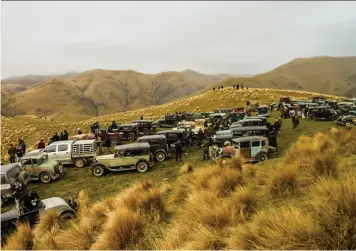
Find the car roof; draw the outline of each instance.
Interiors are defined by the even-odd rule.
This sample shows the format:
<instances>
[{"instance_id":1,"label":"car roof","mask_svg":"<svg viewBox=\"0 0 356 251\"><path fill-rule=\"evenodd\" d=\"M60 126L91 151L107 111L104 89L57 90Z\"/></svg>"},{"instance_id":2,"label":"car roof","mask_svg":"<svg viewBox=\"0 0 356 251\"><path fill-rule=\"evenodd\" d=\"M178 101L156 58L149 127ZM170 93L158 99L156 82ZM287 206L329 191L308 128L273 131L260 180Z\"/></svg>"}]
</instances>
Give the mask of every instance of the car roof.
<instances>
[{"instance_id":1,"label":"car roof","mask_svg":"<svg viewBox=\"0 0 356 251\"><path fill-rule=\"evenodd\" d=\"M129 123L127 124L123 124L117 126L119 127L132 126L137 126L137 124L135 123Z\"/></svg>"},{"instance_id":2,"label":"car roof","mask_svg":"<svg viewBox=\"0 0 356 251\"><path fill-rule=\"evenodd\" d=\"M154 122L151 120L132 120L131 123L144 122Z\"/></svg>"},{"instance_id":3,"label":"car roof","mask_svg":"<svg viewBox=\"0 0 356 251\"><path fill-rule=\"evenodd\" d=\"M255 120L253 119L263 120L268 119L264 117L260 118L262 117L253 116L249 116L247 117L246 117L242 120Z\"/></svg>"},{"instance_id":4,"label":"car roof","mask_svg":"<svg viewBox=\"0 0 356 251\"><path fill-rule=\"evenodd\" d=\"M125 150L141 148L150 148L150 147L149 143L145 142L138 142L136 143L132 143L116 146L115 145L115 150Z\"/></svg>"},{"instance_id":5,"label":"car roof","mask_svg":"<svg viewBox=\"0 0 356 251\"><path fill-rule=\"evenodd\" d=\"M232 139L232 141L237 142L245 141L260 140L265 140L268 138L261 136L248 136L244 137L236 138Z\"/></svg>"},{"instance_id":6,"label":"car roof","mask_svg":"<svg viewBox=\"0 0 356 251\"><path fill-rule=\"evenodd\" d=\"M143 136L138 138L137 141L142 140L158 139L166 139L165 135L146 135L148 136Z\"/></svg>"},{"instance_id":7,"label":"car roof","mask_svg":"<svg viewBox=\"0 0 356 251\"><path fill-rule=\"evenodd\" d=\"M160 131L155 134L157 135L161 135L167 133L172 133L181 132L182 134L182 131L178 130L162 130L164 131Z\"/></svg>"},{"instance_id":8,"label":"car roof","mask_svg":"<svg viewBox=\"0 0 356 251\"><path fill-rule=\"evenodd\" d=\"M0 166L0 173L3 174L7 173L8 171L17 166L19 166L18 164L14 163L13 164L9 164L3 165Z\"/></svg>"},{"instance_id":9,"label":"car roof","mask_svg":"<svg viewBox=\"0 0 356 251\"><path fill-rule=\"evenodd\" d=\"M42 157L47 155L47 153L41 152L32 152L28 153L21 158L24 159L38 159L42 158Z\"/></svg>"},{"instance_id":10,"label":"car roof","mask_svg":"<svg viewBox=\"0 0 356 251\"><path fill-rule=\"evenodd\" d=\"M65 140L63 141L56 141L50 144L49 146L63 144L73 144L74 140Z\"/></svg>"},{"instance_id":11,"label":"car roof","mask_svg":"<svg viewBox=\"0 0 356 251\"><path fill-rule=\"evenodd\" d=\"M247 127L233 127L229 129L232 131L238 131L253 130L267 130L269 129L265 126L249 126Z\"/></svg>"},{"instance_id":12,"label":"car roof","mask_svg":"<svg viewBox=\"0 0 356 251\"><path fill-rule=\"evenodd\" d=\"M243 119L238 121L239 123L243 122L252 121L262 121L262 119L258 118L251 118L253 119L249 118L251 119Z\"/></svg>"}]
</instances>

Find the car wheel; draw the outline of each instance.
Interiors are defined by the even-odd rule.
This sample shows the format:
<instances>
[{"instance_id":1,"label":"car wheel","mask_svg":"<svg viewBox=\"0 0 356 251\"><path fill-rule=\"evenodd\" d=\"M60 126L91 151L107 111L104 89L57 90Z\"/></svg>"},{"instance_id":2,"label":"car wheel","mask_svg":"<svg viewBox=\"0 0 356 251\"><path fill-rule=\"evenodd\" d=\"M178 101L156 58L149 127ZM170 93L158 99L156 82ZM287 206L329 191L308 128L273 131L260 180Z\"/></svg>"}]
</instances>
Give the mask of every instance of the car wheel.
<instances>
[{"instance_id":1,"label":"car wheel","mask_svg":"<svg viewBox=\"0 0 356 251\"><path fill-rule=\"evenodd\" d=\"M316 117L315 119L315 115L310 115L310 119L314 121L315 121Z\"/></svg>"},{"instance_id":2,"label":"car wheel","mask_svg":"<svg viewBox=\"0 0 356 251\"><path fill-rule=\"evenodd\" d=\"M92 167L92 174L96 177L101 177L105 174L105 170L104 166L100 165L95 165L97 166Z\"/></svg>"},{"instance_id":3,"label":"car wheel","mask_svg":"<svg viewBox=\"0 0 356 251\"><path fill-rule=\"evenodd\" d=\"M70 220L75 218L75 214L71 212L66 212L62 214L60 215L62 216L60 216L63 221Z\"/></svg>"},{"instance_id":4,"label":"car wheel","mask_svg":"<svg viewBox=\"0 0 356 251\"><path fill-rule=\"evenodd\" d=\"M259 163L264 161L268 159L268 155L266 153L262 153L258 155L257 160Z\"/></svg>"},{"instance_id":5,"label":"car wheel","mask_svg":"<svg viewBox=\"0 0 356 251\"><path fill-rule=\"evenodd\" d=\"M345 125L346 127L350 127L351 126L351 122L346 122Z\"/></svg>"},{"instance_id":6,"label":"car wheel","mask_svg":"<svg viewBox=\"0 0 356 251\"><path fill-rule=\"evenodd\" d=\"M51 177L49 173L47 172L43 172L41 173L39 178L42 183L49 183L51 181Z\"/></svg>"},{"instance_id":7,"label":"car wheel","mask_svg":"<svg viewBox=\"0 0 356 251\"><path fill-rule=\"evenodd\" d=\"M212 148L213 150L217 150L220 146L219 144L212 144Z\"/></svg>"},{"instance_id":8,"label":"car wheel","mask_svg":"<svg viewBox=\"0 0 356 251\"><path fill-rule=\"evenodd\" d=\"M1 208L4 206L5 202L3 198L1 196Z\"/></svg>"},{"instance_id":9,"label":"car wheel","mask_svg":"<svg viewBox=\"0 0 356 251\"><path fill-rule=\"evenodd\" d=\"M192 139L192 145L196 146L198 143L198 138L194 137Z\"/></svg>"},{"instance_id":10,"label":"car wheel","mask_svg":"<svg viewBox=\"0 0 356 251\"><path fill-rule=\"evenodd\" d=\"M143 135L149 135L150 134L150 130L146 128L144 129L143 130Z\"/></svg>"},{"instance_id":11,"label":"car wheel","mask_svg":"<svg viewBox=\"0 0 356 251\"><path fill-rule=\"evenodd\" d=\"M58 174L63 175L64 171L64 168L62 164L60 162L57 167L56 165L55 168L55 172Z\"/></svg>"},{"instance_id":12,"label":"car wheel","mask_svg":"<svg viewBox=\"0 0 356 251\"><path fill-rule=\"evenodd\" d=\"M161 152L157 152L155 155L156 160L160 162L164 161L166 158L166 154L164 152L160 151Z\"/></svg>"},{"instance_id":13,"label":"car wheel","mask_svg":"<svg viewBox=\"0 0 356 251\"><path fill-rule=\"evenodd\" d=\"M147 171L149 167L148 163L144 161L139 161L136 165L136 170L141 173L143 173Z\"/></svg>"},{"instance_id":14,"label":"car wheel","mask_svg":"<svg viewBox=\"0 0 356 251\"><path fill-rule=\"evenodd\" d=\"M75 167L80 168L84 167L85 163L84 159L80 158L76 158L78 159L75 159L74 163Z\"/></svg>"},{"instance_id":15,"label":"car wheel","mask_svg":"<svg viewBox=\"0 0 356 251\"><path fill-rule=\"evenodd\" d=\"M226 140L225 142L224 140L224 146L226 147L227 146L231 146L232 144L230 140Z\"/></svg>"},{"instance_id":16,"label":"car wheel","mask_svg":"<svg viewBox=\"0 0 356 251\"><path fill-rule=\"evenodd\" d=\"M128 140L130 141L134 141L135 139L135 135L132 133L131 132L128 136Z\"/></svg>"},{"instance_id":17,"label":"car wheel","mask_svg":"<svg viewBox=\"0 0 356 251\"><path fill-rule=\"evenodd\" d=\"M110 146L115 147L118 143L119 142L115 139L111 139L110 142Z\"/></svg>"}]
</instances>

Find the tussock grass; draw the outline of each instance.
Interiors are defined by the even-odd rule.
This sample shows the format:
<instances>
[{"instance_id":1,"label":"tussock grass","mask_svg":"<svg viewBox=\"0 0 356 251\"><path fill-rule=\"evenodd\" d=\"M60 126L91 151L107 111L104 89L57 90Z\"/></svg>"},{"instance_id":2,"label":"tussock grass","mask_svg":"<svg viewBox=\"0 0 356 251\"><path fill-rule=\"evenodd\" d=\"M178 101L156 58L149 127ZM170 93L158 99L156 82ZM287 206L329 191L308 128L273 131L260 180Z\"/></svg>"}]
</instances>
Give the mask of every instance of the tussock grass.
<instances>
[{"instance_id":1,"label":"tussock grass","mask_svg":"<svg viewBox=\"0 0 356 251\"><path fill-rule=\"evenodd\" d=\"M187 163L185 164L184 164L180 170L180 173L183 174L190 173L194 171L193 166L191 164Z\"/></svg>"},{"instance_id":2,"label":"tussock grass","mask_svg":"<svg viewBox=\"0 0 356 251\"><path fill-rule=\"evenodd\" d=\"M24 224L20 224L17 228L17 231L8 238L4 247L2 248L5 250L28 250L32 249L33 243L33 231L32 233L30 226L26 223L22 223Z\"/></svg>"},{"instance_id":3,"label":"tussock grass","mask_svg":"<svg viewBox=\"0 0 356 251\"><path fill-rule=\"evenodd\" d=\"M316 249L317 245L317 237L320 230L319 226L313 220L312 216L304 214L299 209L285 208L281 208L257 212L252 221L246 225L236 227L231 229L231 233L228 246L229 249L299 249Z\"/></svg>"},{"instance_id":4,"label":"tussock grass","mask_svg":"<svg viewBox=\"0 0 356 251\"><path fill-rule=\"evenodd\" d=\"M236 191L232 193L228 203L229 208L233 210L237 216L241 217L243 219L250 219L257 209L257 195L255 194L250 190L245 187L238 187Z\"/></svg>"},{"instance_id":5,"label":"tussock grass","mask_svg":"<svg viewBox=\"0 0 356 251\"><path fill-rule=\"evenodd\" d=\"M269 178L268 183L268 189L270 193L271 194L275 196L287 196L292 195L297 193L298 187L298 179L299 171L296 166L292 165L287 165L289 166L282 167L278 167L274 170L272 172Z\"/></svg>"},{"instance_id":6,"label":"tussock grass","mask_svg":"<svg viewBox=\"0 0 356 251\"><path fill-rule=\"evenodd\" d=\"M49 211L45 211L40 217L39 222L36 226L34 230L34 236L36 240L40 239L45 235L52 232L54 233L58 232L60 227L61 227L61 221L60 217L56 211L52 210L47 210Z\"/></svg>"}]
</instances>

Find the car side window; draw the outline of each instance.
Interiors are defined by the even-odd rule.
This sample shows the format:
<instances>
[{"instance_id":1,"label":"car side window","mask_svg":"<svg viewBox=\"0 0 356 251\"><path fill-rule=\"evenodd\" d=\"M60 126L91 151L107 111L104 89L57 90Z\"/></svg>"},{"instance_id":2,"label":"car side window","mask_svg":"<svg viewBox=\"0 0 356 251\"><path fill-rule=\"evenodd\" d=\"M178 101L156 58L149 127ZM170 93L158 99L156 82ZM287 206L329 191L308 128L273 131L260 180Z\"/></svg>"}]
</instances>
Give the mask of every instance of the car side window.
<instances>
[{"instance_id":1,"label":"car side window","mask_svg":"<svg viewBox=\"0 0 356 251\"><path fill-rule=\"evenodd\" d=\"M156 140L152 140L148 143L152 146L159 146L160 145L160 141Z\"/></svg>"},{"instance_id":2,"label":"car side window","mask_svg":"<svg viewBox=\"0 0 356 251\"><path fill-rule=\"evenodd\" d=\"M63 152L68 150L68 144L64 144L62 145L58 145L58 152Z\"/></svg>"},{"instance_id":3,"label":"car side window","mask_svg":"<svg viewBox=\"0 0 356 251\"><path fill-rule=\"evenodd\" d=\"M240 142L240 148L243 149L250 148L250 142L249 141L247 142Z\"/></svg>"},{"instance_id":4,"label":"car side window","mask_svg":"<svg viewBox=\"0 0 356 251\"><path fill-rule=\"evenodd\" d=\"M266 142L265 141L261 141L261 145L264 146L266 145Z\"/></svg>"},{"instance_id":5,"label":"car side window","mask_svg":"<svg viewBox=\"0 0 356 251\"><path fill-rule=\"evenodd\" d=\"M1 184L7 184L7 182L6 178L4 174L1 174Z\"/></svg>"},{"instance_id":6,"label":"car side window","mask_svg":"<svg viewBox=\"0 0 356 251\"><path fill-rule=\"evenodd\" d=\"M21 159L21 164L24 165L32 165L31 160L32 159L23 159L22 161Z\"/></svg>"},{"instance_id":7,"label":"car side window","mask_svg":"<svg viewBox=\"0 0 356 251\"><path fill-rule=\"evenodd\" d=\"M32 159L32 163L33 165L37 165L38 164L38 160L36 159Z\"/></svg>"},{"instance_id":8,"label":"car side window","mask_svg":"<svg viewBox=\"0 0 356 251\"><path fill-rule=\"evenodd\" d=\"M44 150L44 152L53 153L51 152L56 152L56 147L58 146L54 145L50 145L52 146L46 147L48 148Z\"/></svg>"},{"instance_id":9,"label":"car side window","mask_svg":"<svg viewBox=\"0 0 356 251\"><path fill-rule=\"evenodd\" d=\"M251 147L259 147L260 145L260 141L252 141L251 145L253 146Z\"/></svg>"}]
</instances>

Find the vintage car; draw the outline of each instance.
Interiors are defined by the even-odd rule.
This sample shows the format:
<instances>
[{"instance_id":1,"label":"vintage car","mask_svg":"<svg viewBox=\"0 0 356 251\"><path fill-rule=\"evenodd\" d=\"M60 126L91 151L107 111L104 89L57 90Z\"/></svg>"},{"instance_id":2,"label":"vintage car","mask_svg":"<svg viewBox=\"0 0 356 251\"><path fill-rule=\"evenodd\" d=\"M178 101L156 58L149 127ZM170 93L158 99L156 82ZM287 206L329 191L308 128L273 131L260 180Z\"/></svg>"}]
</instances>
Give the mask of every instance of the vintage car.
<instances>
[{"instance_id":1,"label":"vintage car","mask_svg":"<svg viewBox=\"0 0 356 251\"><path fill-rule=\"evenodd\" d=\"M338 115L336 111L330 108L326 107L321 107L322 106L318 107L310 108L308 110L308 118L312 120L336 120L338 116Z\"/></svg>"},{"instance_id":2,"label":"vintage car","mask_svg":"<svg viewBox=\"0 0 356 251\"><path fill-rule=\"evenodd\" d=\"M145 143L145 142L149 143L150 147L150 151L153 155L156 160L160 162L164 161L170 154L169 150L168 149L167 140L165 136L166 135L150 135L146 136L138 137L137 142L141 143Z\"/></svg>"},{"instance_id":3,"label":"vintage car","mask_svg":"<svg viewBox=\"0 0 356 251\"><path fill-rule=\"evenodd\" d=\"M182 130L163 130L165 131L160 131L155 135L164 135L166 137L168 146L170 149L170 145L178 141L178 139L182 139L184 135L184 131Z\"/></svg>"},{"instance_id":4,"label":"vintage car","mask_svg":"<svg viewBox=\"0 0 356 251\"><path fill-rule=\"evenodd\" d=\"M262 126L266 125L268 121L266 117L251 116L247 116L243 119L247 120L250 119L258 119L262 121L261 127Z\"/></svg>"},{"instance_id":5,"label":"vintage car","mask_svg":"<svg viewBox=\"0 0 356 251\"><path fill-rule=\"evenodd\" d=\"M216 109L215 108L214 113L226 113L224 114L232 112L234 109L230 108L218 108L220 109Z\"/></svg>"},{"instance_id":6,"label":"vintage car","mask_svg":"<svg viewBox=\"0 0 356 251\"><path fill-rule=\"evenodd\" d=\"M195 128L196 124L194 121L188 121L182 120L184 121L180 121L177 125L176 128L184 127L185 126L189 126L193 129Z\"/></svg>"},{"instance_id":7,"label":"vintage car","mask_svg":"<svg viewBox=\"0 0 356 251\"><path fill-rule=\"evenodd\" d=\"M233 112L243 113L246 112L246 108L243 106L239 106L241 107L235 107L233 110Z\"/></svg>"},{"instance_id":8,"label":"vintage car","mask_svg":"<svg viewBox=\"0 0 356 251\"><path fill-rule=\"evenodd\" d=\"M349 127L353 125L356 125L356 111L350 111L348 112L342 116L339 117L336 121L337 124Z\"/></svg>"},{"instance_id":9,"label":"vintage car","mask_svg":"<svg viewBox=\"0 0 356 251\"><path fill-rule=\"evenodd\" d=\"M154 131L156 130L156 124L151 120L134 120L130 122L133 124L138 124L138 128L139 132L143 134L144 135L149 135Z\"/></svg>"},{"instance_id":10,"label":"vintage car","mask_svg":"<svg viewBox=\"0 0 356 251\"><path fill-rule=\"evenodd\" d=\"M21 158L21 166L24 170L28 172L31 180L38 180L44 183L48 183L52 180L58 179L63 175L65 170L62 164L57 161L48 159L48 154L43 152L34 152L32 153L28 153Z\"/></svg>"},{"instance_id":11,"label":"vintage car","mask_svg":"<svg viewBox=\"0 0 356 251\"><path fill-rule=\"evenodd\" d=\"M249 127L237 127L222 131L218 131L216 135L213 136L213 141L212 148L215 148L224 146L228 146L232 145L232 139L240 137L251 136L263 136L267 137L269 132L268 128L264 126L253 126Z\"/></svg>"},{"instance_id":12,"label":"vintage car","mask_svg":"<svg viewBox=\"0 0 356 251\"><path fill-rule=\"evenodd\" d=\"M212 156L214 160L225 158L232 158L238 151L243 158L248 162L262 162L268 159L272 153L276 152L276 148L268 145L268 138L259 136L250 136L246 137L237 138L232 140L232 146L213 148Z\"/></svg>"},{"instance_id":13,"label":"vintage car","mask_svg":"<svg viewBox=\"0 0 356 251\"><path fill-rule=\"evenodd\" d=\"M251 118L245 117L247 118L238 121L237 124L239 124L243 127L254 126L262 126L263 124L263 122L261 118Z\"/></svg>"},{"instance_id":14,"label":"vintage car","mask_svg":"<svg viewBox=\"0 0 356 251\"><path fill-rule=\"evenodd\" d=\"M183 120L183 116L178 114L173 114L171 115L165 115L164 118L161 119L157 121L157 126L161 128L172 128L177 126L179 122Z\"/></svg>"},{"instance_id":15,"label":"vintage car","mask_svg":"<svg viewBox=\"0 0 356 251\"><path fill-rule=\"evenodd\" d=\"M141 173L148 171L153 164L153 156L150 151L150 147L149 143L145 142L146 143L132 143L119 146L116 146L114 154L107 155L103 155L96 157L96 160L92 166L92 174L97 177L101 177L107 172L115 172L131 170L135 170Z\"/></svg>"},{"instance_id":16,"label":"vintage car","mask_svg":"<svg viewBox=\"0 0 356 251\"><path fill-rule=\"evenodd\" d=\"M247 115L243 112L230 112L229 115L230 120L232 123L237 122L240 120L244 119L246 116Z\"/></svg>"},{"instance_id":17,"label":"vintage car","mask_svg":"<svg viewBox=\"0 0 356 251\"><path fill-rule=\"evenodd\" d=\"M124 139L123 133L117 132L108 132L108 130L106 129L101 128L95 130L95 133L102 142L104 142L107 140L111 141L110 142L110 145L114 147L115 146L123 143Z\"/></svg>"},{"instance_id":18,"label":"vintage car","mask_svg":"<svg viewBox=\"0 0 356 251\"><path fill-rule=\"evenodd\" d=\"M268 117L269 115L269 107L265 105L264 105L257 107L257 116L260 117Z\"/></svg>"},{"instance_id":19,"label":"vintage car","mask_svg":"<svg viewBox=\"0 0 356 251\"><path fill-rule=\"evenodd\" d=\"M196 145L197 145L199 141L198 134L199 128L194 128L190 125L184 125L182 126L178 126L177 128L173 128L173 130L179 130L186 134L190 135L191 144L195 146ZM175 142L170 142L173 143Z\"/></svg>"},{"instance_id":20,"label":"vintage car","mask_svg":"<svg viewBox=\"0 0 356 251\"><path fill-rule=\"evenodd\" d=\"M39 216L48 210L52 210L56 212L62 220L67 220L75 218L77 205L75 201L71 199L66 202L62 198L58 197L54 197L41 200L40 198L37 198L36 201L30 201L36 205L30 204L32 208L28 208L28 205L23 205L26 203L20 203L20 201L26 200L27 194L21 200L17 198L15 200L15 207L7 212L1 214L1 236L3 241L6 239L7 235L13 232L17 227L18 223L22 222L26 222L32 227L38 222Z\"/></svg>"},{"instance_id":21,"label":"vintage car","mask_svg":"<svg viewBox=\"0 0 356 251\"><path fill-rule=\"evenodd\" d=\"M133 141L135 141L137 137L139 137L142 133L140 135L139 129L139 125L135 123L130 123L132 124L126 124L118 125L118 128L113 130L114 133L117 132L123 135L124 140Z\"/></svg>"},{"instance_id":22,"label":"vintage car","mask_svg":"<svg viewBox=\"0 0 356 251\"><path fill-rule=\"evenodd\" d=\"M7 200L13 198L15 194L20 194L28 192L26 191L28 184L30 180L30 176L28 172L24 171L18 164L9 164L7 165L2 165L0 166L1 178L1 207L4 207L3 206Z\"/></svg>"}]
</instances>

